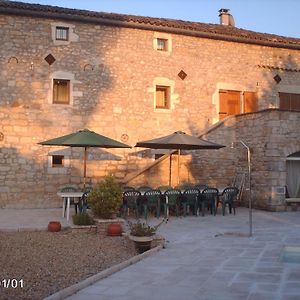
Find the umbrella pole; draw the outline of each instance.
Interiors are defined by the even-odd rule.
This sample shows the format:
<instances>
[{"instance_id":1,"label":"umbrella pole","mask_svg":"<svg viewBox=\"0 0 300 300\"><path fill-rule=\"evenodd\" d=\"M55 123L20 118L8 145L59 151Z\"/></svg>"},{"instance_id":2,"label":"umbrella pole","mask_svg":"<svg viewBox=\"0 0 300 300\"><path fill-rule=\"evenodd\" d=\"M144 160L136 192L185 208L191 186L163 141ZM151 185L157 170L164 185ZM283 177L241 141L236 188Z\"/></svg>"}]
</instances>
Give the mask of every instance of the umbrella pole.
<instances>
[{"instance_id":1,"label":"umbrella pole","mask_svg":"<svg viewBox=\"0 0 300 300\"><path fill-rule=\"evenodd\" d=\"M171 182L172 170L172 153L170 153L170 160L169 175L169 186L171 186Z\"/></svg>"},{"instance_id":2,"label":"umbrella pole","mask_svg":"<svg viewBox=\"0 0 300 300\"><path fill-rule=\"evenodd\" d=\"M85 190L86 180L86 169L87 153L87 147L85 147L84 150L84 177L83 186L83 190Z\"/></svg>"},{"instance_id":3,"label":"umbrella pole","mask_svg":"<svg viewBox=\"0 0 300 300\"><path fill-rule=\"evenodd\" d=\"M178 171L177 175L178 187L180 184L180 149L178 149Z\"/></svg>"}]
</instances>

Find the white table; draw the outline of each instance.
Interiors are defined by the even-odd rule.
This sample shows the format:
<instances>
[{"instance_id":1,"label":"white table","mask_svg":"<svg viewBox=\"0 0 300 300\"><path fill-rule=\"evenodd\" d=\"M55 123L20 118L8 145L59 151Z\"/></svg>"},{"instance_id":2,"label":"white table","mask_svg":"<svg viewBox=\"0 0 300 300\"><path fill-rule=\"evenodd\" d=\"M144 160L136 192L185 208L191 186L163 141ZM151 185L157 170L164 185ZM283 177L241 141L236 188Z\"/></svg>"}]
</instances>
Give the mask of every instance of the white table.
<instances>
[{"instance_id":1,"label":"white table","mask_svg":"<svg viewBox=\"0 0 300 300\"><path fill-rule=\"evenodd\" d=\"M84 193L82 192L58 192L57 195L61 197L62 197L63 203L62 217L64 218L65 216L65 203L64 198L67 198L67 210L66 215L67 221L69 221L70 207L70 199L73 198L81 198Z\"/></svg>"}]
</instances>

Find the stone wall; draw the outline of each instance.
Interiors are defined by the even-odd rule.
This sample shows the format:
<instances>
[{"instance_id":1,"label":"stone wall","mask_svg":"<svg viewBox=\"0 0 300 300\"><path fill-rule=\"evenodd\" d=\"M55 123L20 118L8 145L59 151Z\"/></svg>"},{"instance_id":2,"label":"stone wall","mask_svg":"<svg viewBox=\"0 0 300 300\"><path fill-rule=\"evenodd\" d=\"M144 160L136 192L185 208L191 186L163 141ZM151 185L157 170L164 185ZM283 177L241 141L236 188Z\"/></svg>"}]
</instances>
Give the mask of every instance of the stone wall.
<instances>
[{"instance_id":1,"label":"stone wall","mask_svg":"<svg viewBox=\"0 0 300 300\"><path fill-rule=\"evenodd\" d=\"M205 183L211 186L220 187L231 185L237 173L246 175L244 198L243 199L244 205L248 204L249 191L247 149L240 143L241 139L251 150L251 193L254 207L276 211L285 210L286 158L293 153L300 151L300 112L292 112L275 109L270 109L258 112L232 116L217 124L201 137L210 141L217 142L228 147L217 150L202 150L190 151L188 156L182 156L180 172L181 182L200 183ZM160 183L167 184L168 157L161 163L126 183L136 186L147 184L151 186L158 186L157 177L164 177ZM174 173L173 186L177 183L177 173ZM165 177L162 176L161 170L164 170ZM177 170L176 161L173 168Z\"/></svg>"},{"instance_id":2,"label":"stone wall","mask_svg":"<svg viewBox=\"0 0 300 300\"><path fill-rule=\"evenodd\" d=\"M300 93L300 73L286 69L300 69L300 51L229 42L172 34L168 35L172 42L172 51L165 53L154 49L154 39L161 34L153 31L80 23L60 20L59 24L69 26L72 30L72 38L69 44L56 44L52 38L53 26L58 20L2 15L0 19L0 32L2 39L0 54L0 131L5 136L0 142L0 207L52 207L62 204L56 193L64 185L75 184L82 188L83 166L83 149L71 149L66 155L69 166L61 170L48 169L48 153L61 153L61 148L39 146L38 142L69 133L86 127L114 139L121 140L133 146L138 141L165 135L180 130L196 135L213 125L218 119L218 89L230 89L244 91L257 91L260 109L278 106L278 91L292 90ZM89 149L87 172L89 183L94 184L110 171L120 180L151 162L153 158L146 150L134 148L130 150L98 149ZM52 79L56 76L68 77L72 84L71 105L52 104ZM154 101L155 84L159 82L169 82L172 87L171 106L168 110L155 110ZM194 161L194 157L185 157L196 171L189 172L192 181L198 173L213 181L215 177L215 168L203 170L204 161ZM157 165L157 170L152 170L151 176L156 178L156 184L167 178L168 162L164 162L165 166ZM43 59L51 53L56 61L51 66ZM283 80L278 84L272 79L278 72ZM182 70L188 75L183 81L177 74ZM225 150L216 151L221 158L226 156ZM216 135L215 141L221 143L225 140ZM272 133L272 127L263 130ZM224 134L229 129L224 127Z\"/></svg>"}]
</instances>

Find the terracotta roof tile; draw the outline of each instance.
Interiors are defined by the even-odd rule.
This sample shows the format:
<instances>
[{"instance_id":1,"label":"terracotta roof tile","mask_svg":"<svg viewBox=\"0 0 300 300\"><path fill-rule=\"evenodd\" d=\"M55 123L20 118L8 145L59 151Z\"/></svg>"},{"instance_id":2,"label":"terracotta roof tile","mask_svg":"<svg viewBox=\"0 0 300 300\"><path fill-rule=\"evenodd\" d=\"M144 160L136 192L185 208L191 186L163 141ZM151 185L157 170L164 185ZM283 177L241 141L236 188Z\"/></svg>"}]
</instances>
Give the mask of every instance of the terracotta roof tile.
<instances>
[{"instance_id":1,"label":"terracotta roof tile","mask_svg":"<svg viewBox=\"0 0 300 300\"><path fill-rule=\"evenodd\" d=\"M296 48L300 47L300 39L296 38L281 36L273 34L261 33L230 26L226 26L217 24L211 24L162 18L158 18L120 14L99 12L75 9L65 8L54 6L31 4L21 2L0 0L0 11L5 13L5 9L9 13L13 13L14 10L29 13L44 13L53 14L54 19L58 14L61 18L74 16L96 18L101 22L101 20L108 20L124 22L124 26L129 23L131 24L141 24L161 27L166 31L170 28L184 30L188 30L197 33L202 33L215 34L217 39L223 37L229 40L236 38L240 38L240 42L244 42L246 43L251 41L255 43L266 42L283 45L282 47L296 46Z\"/></svg>"}]
</instances>

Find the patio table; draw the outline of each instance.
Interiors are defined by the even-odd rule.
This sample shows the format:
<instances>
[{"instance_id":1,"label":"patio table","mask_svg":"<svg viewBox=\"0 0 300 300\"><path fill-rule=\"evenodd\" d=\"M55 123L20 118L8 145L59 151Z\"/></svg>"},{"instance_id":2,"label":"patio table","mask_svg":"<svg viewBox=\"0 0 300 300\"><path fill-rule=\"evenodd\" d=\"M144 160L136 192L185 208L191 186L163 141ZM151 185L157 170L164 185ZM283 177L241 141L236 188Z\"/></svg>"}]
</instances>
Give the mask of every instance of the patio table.
<instances>
[{"instance_id":1,"label":"patio table","mask_svg":"<svg viewBox=\"0 0 300 300\"><path fill-rule=\"evenodd\" d=\"M64 198L67 198L67 208L66 215L67 221L69 221L70 205L70 199L73 198L81 198L84 193L85 192L58 192L57 195L61 197L62 197L63 202L62 215L63 219L65 216L65 203Z\"/></svg>"}]
</instances>

